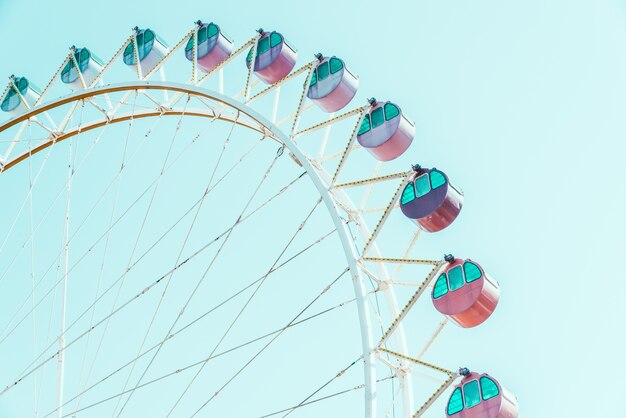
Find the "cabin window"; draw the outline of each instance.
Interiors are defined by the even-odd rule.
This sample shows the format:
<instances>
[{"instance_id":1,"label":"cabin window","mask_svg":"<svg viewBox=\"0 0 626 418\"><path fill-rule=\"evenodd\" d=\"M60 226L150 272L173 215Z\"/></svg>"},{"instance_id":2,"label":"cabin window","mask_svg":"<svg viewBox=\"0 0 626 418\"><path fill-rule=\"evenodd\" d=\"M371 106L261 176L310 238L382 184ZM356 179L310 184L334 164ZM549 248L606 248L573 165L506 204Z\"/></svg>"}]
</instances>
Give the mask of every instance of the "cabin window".
<instances>
[{"instance_id":1,"label":"cabin window","mask_svg":"<svg viewBox=\"0 0 626 418\"><path fill-rule=\"evenodd\" d=\"M480 378L480 383L482 394L482 399L487 400L495 397L499 395L499 390L496 383L491 379L484 376Z\"/></svg>"},{"instance_id":2,"label":"cabin window","mask_svg":"<svg viewBox=\"0 0 626 418\"><path fill-rule=\"evenodd\" d=\"M430 175L430 177L432 189L435 189L444 185L445 185L446 181L445 177L442 173L437 170L431 170Z\"/></svg>"},{"instance_id":3,"label":"cabin window","mask_svg":"<svg viewBox=\"0 0 626 418\"><path fill-rule=\"evenodd\" d=\"M464 263L464 266L466 282L468 283L472 282L481 278L482 274L479 267L475 264L469 261Z\"/></svg>"},{"instance_id":4,"label":"cabin window","mask_svg":"<svg viewBox=\"0 0 626 418\"><path fill-rule=\"evenodd\" d=\"M65 66L62 71L61 75L62 81L66 82L64 83L69 83L77 79L74 65L71 59L70 59Z\"/></svg>"},{"instance_id":5,"label":"cabin window","mask_svg":"<svg viewBox=\"0 0 626 418\"><path fill-rule=\"evenodd\" d=\"M257 46L257 55L260 55L268 51L270 47L270 41L269 37L265 37L265 38L260 39Z\"/></svg>"},{"instance_id":6,"label":"cabin window","mask_svg":"<svg viewBox=\"0 0 626 418\"><path fill-rule=\"evenodd\" d=\"M457 413L463 410L463 404L461 388L456 388L453 392L451 396L447 407L447 411L448 415L452 415Z\"/></svg>"},{"instance_id":7,"label":"cabin window","mask_svg":"<svg viewBox=\"0 0 626 418\"><path fill-rule=\"evenodd\" d=\"M480 398L479 385L478 380L474 380L464 385L463 389L465 405L466 408L471 408L479 404L481 400Z\"/></svg>"},{"instance_id":8,"label":"cabin window","mask_svg":"<svg viewBox=\"0 0 626 418\"><path fill-rule=\"evenodd\" d=\"M464 281L462 267L461 265L458 265L449 270L448 273L450 287L451 292L460 288L464 285Z\"/></svg>"},{"instance_id":9,"label":"cabin window","mask_svg":"<svg viewBox=\"0 0 626 418\"><path fill-rule=\"evenodd\" d=\"M383 124L384 120L383 109L382 107L378 107L372 112L371 113L372 129L373 129Z\"/></svg>"},{"instance_id":10,"label":"cabin window","mask_svg":"<svg viewBox=\"0 0 626 418\"><path fill-rule=\"evenodd\" d=\"M344 66L343 62L339 59L334 57L330 59L330 70L331 74L334 74L342 70Z\"/></svg>"},{"instance_id":11,"label":"cabin window","mask_svg":"<svg viewBox=\"0 0 626 418\"><path fill-rule=\"evenodd\" d=\"M417 197L419 197L423 196L429 192L430 190L430 185L429 178L427 173L425 173L417 178L415 181L415 185L417 193Z\"/></svg>"},{"instance_id":12,"label":"cabin window","mask_svg":"<svg viewBox=\"0 0 626 418\"><path fill-rule=\"evenodd\" d=\"M18 90L21 95L25 95L30 87L34 92L39 94L39 90L35 85L31 83L29 84L28 80L24 77L17 77L14 82L15 86L11 85L5 97L0 105L0 108L4 111L9 111L13 110L19 106L21 102L21 100L18 94Z\"/></svg>"},{"instance_id":13,"label":"cabin window","mask_svg":"<svg viewBox=\"0 0 626 418\"><path fill-rule=\"evenodd\" d=\"M26 78L22 77L20 78L19 78L17 83L16 84L21 94L25 94L28 88L29 84Z\"/></svg>"},{"instance_id":14,"label":"cabin window","mask_svg":"<svg viewBox=\"0 0 626 418\"><path fill-rule=\"evenodd\" d=\"M14 88L15 87L11 87L5 97L1 105L2 110L5 111L10 111L16 108L19 104L20 100Z\"/></svg>"},{"instance_id":15,"label":"cabin window","mask_svg":"<svg viewBox=\"0 0 626 418\"><path fill-rule=\"evenodd\" d=\"M207 27L201 27L203 28L199 29L197 35L198 45L206 41L207 39Z\"/></svg>"},{"instance_id":16,"label":"cabin window","mask_svg":"<svg viewBox=\"0 0 626 418\"><path fill-rule=\"evenodd\" d=\"M11 86L8 91L6 95L6 99L10 98L17 94L15 87Z\"/></svg>"},{"instance_id":17,"label":"cabin window","mask_svg":"<svg viewBox=\"0 0 626 418\"><path fill-rule=\"evenodd\" d=\"M271 34L270 38L271 46L272 48L278 45L283 42L283 40L282 36L278 33L275 32Z\"/></svg>"},{"instance_id":18,"label":"cabin window","mask_svg":"<svg viewBox=\"0 0 626 418\"><path fill-rule=\"evenodd\" d=\"M133 48L133 41L131 40L125 49L124 54L124 62L127 64L132 64L134 63Z\"/></svg>"},{"instance_id":19,"label":"cabin window","mask_svg":"<svg viewBox=\"0 0 626 418\"><path fill-rule=\"evenodd\" d=\"M193 36L191 36L188 41L185 48L185 52L192 50L193 46ZM248 61L250 60L248 59L247 59Z\"/></svg>"},{"instance_id":20,"label":"cabin window","mask_svg":"<svg viewBox=\"0 0 626 418\"><path fill-rule=\"evenodd\" d=\"M317 72L318 71L314 70L312 72L310 84L310 87L314 86L317 82Z\"/></svg>"},{"instance_id":21,"label":"cabin window","mask_svg":"<svg viewBox=\"0 0 626 418\"><path fill-rule=\"evenodd\" d=\"M399 111L398 107L391 103L387 103L384 107L385 113L385 118L387 121L390 120L399 115Z\"/></svg>"},{"instance_id":22,"label":"cabin window","mask_svg":"<svg viewBox=\"0 0 626 418\"><path fill-rule=\"evenodd\" d=\"M144 45L149 43L153 41L154 39L154 32L149 29L148 29L143 32L143 40L140 42L144 44ZM138 35L141 36L141 35L142 34Z\"/></svg>"},{"instance_id":23,"label":"cabin window","mask_svg":"<svg viewBox=\"0 0 626 418\"><path fill-rule=\"evenodd\" d=\"M437 280L434 286L433 291L433 298L436 299L441 297L448 293L447 275L444 273L442 273Z\"/></svg>"},{"instance_id":24,"label":"cabin window","mask_svg":"<svg viewBox=\"0 0 626 418\"><path fill-rule=\"evenodd\" d=\"M139 32L136 37L136 41L138 48L138 55L140 62L152 50L155 34L149 29L147 29ZM135 42L131 41L124 51L124 62L130 65L135 64L134 47L134 43Z\"/></svg>"},{"instance_id":25,"label":"cabin window","mask_svg":"<svg viewBox=\"0 0 626 418\"><path fill-rule=\"evenodd\" d=\"M75 60L81 72L84 72L87 68L89 64L90 52L85 48L81 48L74 53L74 60L69 60L63 69L61 73L61 77L62 81L66 83L70 83L74 81L78 78L78 73L75 67L74 61Z\"/></svg>"},{"instance_id":26,"label":"cabin window","mask_svg":"<svg viewBox=\"0 0 626 418\"><path fill-rule=\"evenodd\" d=\"M81 71L84 69L83 66L84 63L89 60L90 56L90 55L89 51L85 48L83 48L80 50L80 54L77 53L76 55L80 55L80 58L77 57L77 61L79 62L79 66L81 67Z\"/></svg>"},{"instance_id":27,"label":"cabin window","mask_svg":"<svg viewBox=\"0 0 626 418\"><path fill-rule=\"evenodd\" d=\"M401 204L403 205L412 201L415 199L415 193L414 184L411 182L406 185L406 186L402 194L401 199Z\"/></svg>"},{"instance_id":28,"label":"cabin window","mask_svg":"<svg viewBox=\"0 0 626 418\"><path fill-rule=\"evenodd\" d=\"M210 23L207 28L207 39L212 37L218 34L219 30L219 29L216 24Z\"/></svg>"},{"instance_id":29,"label":"cabin window","mask_svg":"<svg viewBox=\"0 0 626 418\"><path fill-rule=\"evenodd\" d=\"M362 135L370 131L371 129L370 115L366 114L364 118L360 128L357 135Z\"/></svg>"},{"instance_id":30,"label":"cabin window","mask_svg":"<svg viewBox=\"0 0 626 418\"><path fill-rule=\"evenodd\" d=\"M317 67L317 72L318 80L320 81L326 79L329 75L329 62L325 62L323 63Z\"/></svg>"}]
</instances>

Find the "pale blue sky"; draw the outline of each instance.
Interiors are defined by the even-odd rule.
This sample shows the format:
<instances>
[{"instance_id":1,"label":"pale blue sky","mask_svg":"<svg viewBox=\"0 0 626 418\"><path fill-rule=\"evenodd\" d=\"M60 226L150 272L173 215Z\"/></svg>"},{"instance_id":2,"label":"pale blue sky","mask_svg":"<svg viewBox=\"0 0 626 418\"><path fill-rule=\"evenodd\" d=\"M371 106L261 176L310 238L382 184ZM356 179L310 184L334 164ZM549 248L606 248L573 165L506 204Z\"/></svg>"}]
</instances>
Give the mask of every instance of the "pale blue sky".
<instances>
[{"instance_id":1,"label":"pale blue sky","mask_svg":"<svg viewBox=\"0 0 626 418\"><path fill-rule=\"evenodd\" d=\"M150 26L171 43L180 38L196 19L216 22L240 44L251 37L257 27L280 30L300 50L302 63L317 50L343 57L360 77L363 97L393 98L417 124L418 160L442 167L465 191L466 203L455 230L430 239L434 246L481 260L502 285L502 298L495 316L481 328L464 333L456 329L445 335L435 357L452 369L463 364L494 375L519 398L522 417L625 417L616 400L622 399L622 358L625 342L622 307L626 286L615 263L624 251L623 237L626 227L623 213L626 197L620 190L626 179L624 134L626 127L626 17L624 3L609 0L441 1L354 2L350 1L198 2L133 2L114 0L100 2L0 0L0 75L24 74L42 86L58 66L70 44L84 44L107 59L135 26ZM352 416L349 410L341 410L335 416Z\"/></svg>"}]
</instances>

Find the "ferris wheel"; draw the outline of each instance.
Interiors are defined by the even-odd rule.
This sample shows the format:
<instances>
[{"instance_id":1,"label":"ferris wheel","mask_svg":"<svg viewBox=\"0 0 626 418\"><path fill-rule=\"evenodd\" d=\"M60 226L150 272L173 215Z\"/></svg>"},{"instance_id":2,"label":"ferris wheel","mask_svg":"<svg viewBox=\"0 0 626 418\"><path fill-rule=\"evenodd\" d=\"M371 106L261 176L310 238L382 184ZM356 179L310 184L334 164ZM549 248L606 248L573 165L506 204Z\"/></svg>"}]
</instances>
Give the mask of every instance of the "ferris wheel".
<instances>
[{"instance_id":1,"label":"ferris wheel","mask_svg":"<svg viewBox=\"0 0 626 418\"><path fill-rule=\"evenodd\" d=\"M280 32L259 30L246 42L237 46L218 24L198 22L172 47L151 28L136 28L107 62L86 47L73 47L42 90L25 76L12 76L0 99L5 119L0 125L0 180L4 196L0 236L1 352L8 361L0 374L0 410L11 416L61 417L120 416L342 416L393 417L517 418L517 399L493 377L464 368L455 370L430 349L449 322L468 329L482 324L497 309L500 287L478 261L429 250L428 237L450 226L461 212L464 194L435 162L415 161L415 126L397 103L371 98L352 108L360 81L342 58L316 53L305 65L297 66L298 51ZM407 326L413 317L419 317L419 327Z\"/></svg>"}]
</instances>

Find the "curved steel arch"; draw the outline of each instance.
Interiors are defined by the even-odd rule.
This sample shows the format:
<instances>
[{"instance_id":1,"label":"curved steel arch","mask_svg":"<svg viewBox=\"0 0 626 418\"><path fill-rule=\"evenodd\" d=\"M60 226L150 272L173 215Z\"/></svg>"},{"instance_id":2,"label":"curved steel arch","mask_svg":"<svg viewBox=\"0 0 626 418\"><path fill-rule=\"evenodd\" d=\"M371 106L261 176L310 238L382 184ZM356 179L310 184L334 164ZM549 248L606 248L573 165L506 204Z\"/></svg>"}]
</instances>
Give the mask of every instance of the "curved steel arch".
<instances>
[{"instance_id":1,"label":"curved steel arch","mask_svg":"<svg viewBox=\"0 0 626 418\"><path fill-rule=\"evenodd\" d=\"M298 159L316 187L325 204L338 233L351 274L359 317L364 365L364 410L366 418L376 417L376 385L375 348L372 337L370 313L364 279L358 264L359 257L354 246L349 230L340 215L340 209L329 192L329 187L298 146L277 127L261 114L236 100L208 89L181 83L145 81L133 81L86 90L82 90L30 109L0 126L0 132L54 108L92 97L114 92L141 90L156 90L173 91L211 99L246 116L258 124L257 130L250 124L241 123L238 119L221 118L234 123L264 133L280 142ZM92 130L110 123L122 122L134 116L125 115L97 122L62 133L34 149L26 152L6 163L2 172L53 144L76 135L81 131ZM161 112L149 112L141 117L152 117L161 115ZM216 114L201 114L196 111L195 116L214 118ZM163 114L179 114L183 112L166 110Z\"/></svg>"}]
</instances>

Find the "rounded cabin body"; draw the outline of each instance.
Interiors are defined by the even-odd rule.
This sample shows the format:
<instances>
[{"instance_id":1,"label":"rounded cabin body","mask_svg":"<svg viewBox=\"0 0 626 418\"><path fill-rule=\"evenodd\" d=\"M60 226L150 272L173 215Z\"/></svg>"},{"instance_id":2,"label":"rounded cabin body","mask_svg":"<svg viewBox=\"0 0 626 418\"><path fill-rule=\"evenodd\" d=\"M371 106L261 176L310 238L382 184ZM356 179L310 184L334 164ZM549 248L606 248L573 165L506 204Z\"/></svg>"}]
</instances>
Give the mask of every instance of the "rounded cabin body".
<instances>
[{"instance_id":1,"label":"rounded cabin body","mask_svg":"<svg viewBox=\"0 0 626 418\"><path fill-rule=\"evenodd\" d=\"M272 32L264 32L260 39L258 40L257 45L256 57L254 67L254 73L267 84L273 84L280 80L289 74L296 64L297 52L288 44L280 33L274 31ZM249 69L252 58L252 47L246 58L246 64Z\"/></svg>"},{"instance_id":2,"label":"rounded cabin body","mask_svg":"<svg viewBox=\"0 0 626 418\"><path fill-rule=\"evenodd\" d=\"M495 310L499 299L500 290L498 284L482 268L479 264L470 260L455 259L446 266L435 282L432 293L432 300L435 307L438 311L463 328L470 328L479 325L489 318Z\"/></svg>"},{"instance_id":3,"label":"rounded cabin body","mask_svg":"<svg viewBox=\"0 0 626 418\"><path fill-rule=\"evenodd\" d=\"M307 97L323 110L329 113L335 112L346 106L354 97L358 88L359 83L358 78L353 75L346 67L344 62L341 59L334 57L326 57L321 60L313 71L307 94Z\"/></svg>"},{"instance_id":4,"label":"rounded cabin body","mask_svg":"<svg viewBox=\"0 0 626 418\"><path fill-rule=\"evenodd\" d=\"M478 374L473 372L463 378L461 382L454 389L449 399L446 409L446 416L452 418L518 418L518 402L514 395L487 374Z\"/></svg>"},{"instance_id":5,"label":"rounded cabin body","mask_svg":"<svg viewBox=\"0 0 626 418\"><path fill-rule=\"evenodd\" d=\"M71 89L75 90L84 89L79 76L79 71L85 83L86 87L89 87L93 82L101 71L104 64L102 60L86 48L78 48L73 51L74 59L68 60L61 73L61 78L62 82L68 85Z\"/></svg>"},{"instance_id":6,"label":"rounded cabin body","mask_svg":"<svg viewBox=\"0 0 626 418\"><path fill-rule=\"evenodd\" d=\"M24 77L15 77L10 83L5 95L0 104L0 109L12 115L16 115L24 111L29 107L33 107L41 95L41 91Z\"/></svg>"},{"instance_id":7,"label":"rounded cabin body","mask_svg":"<svg viewBox=\"0 0 626 418\"><path fill-rule=\"evenodd\" d=\"M197 29L197 43L198 45L196 50L198 67L203 71L208 73L216 67L231 55L233 48L233 42L225 36L217 25L213 23L203 24ZM188 60L193 61L193 50L194 40L192 36L188 42L185 49L185 55Z\"/></svg>"},{"instance_id":8,"label":"rounded cabin body","mask_svg":"<svg viewBox=\"0 0 626 418\"><path fill-rule=\"evenodd\" d=\"M389 161L398 157L404 153L412 143L415 133L415 127L403 114L398 106L390 102L376 102L371 108L365 116L357 134L357 139L360 145L367 149L375 158L381 161Z\"/></svg>"},{"instance_id":9,"label":"rounded cabin body","mask_svg":"<svg viewBox=\"0 0 626 418\"><path fill-rule=\"evenodd\" d=\"M158 65L168 52L167 44L150 29L138 29L135 36L138 50L137 53L139 60L142 73L142 76L146 76L150 72ZM124 50L123 55L123 62L129 66L136 66L136 61L134 47L135 42L131 41Z\"/></svg>"},{"instance_id":10,"label":"rounded cabin body","mask_svg":"<svg viewBox=\"0 0 626 418\"><path fill-rule=\"evenodd\" d=\"M426 169L420 168L415 174L411 181L407 184L402 194L400 204L403 214L414 221L424 230L430 232L437 232L449 226L457 217L461 210L463 202L463 194L450 183L448 178L442 171L435 169Z\"/></svg>"}]
</instances>

